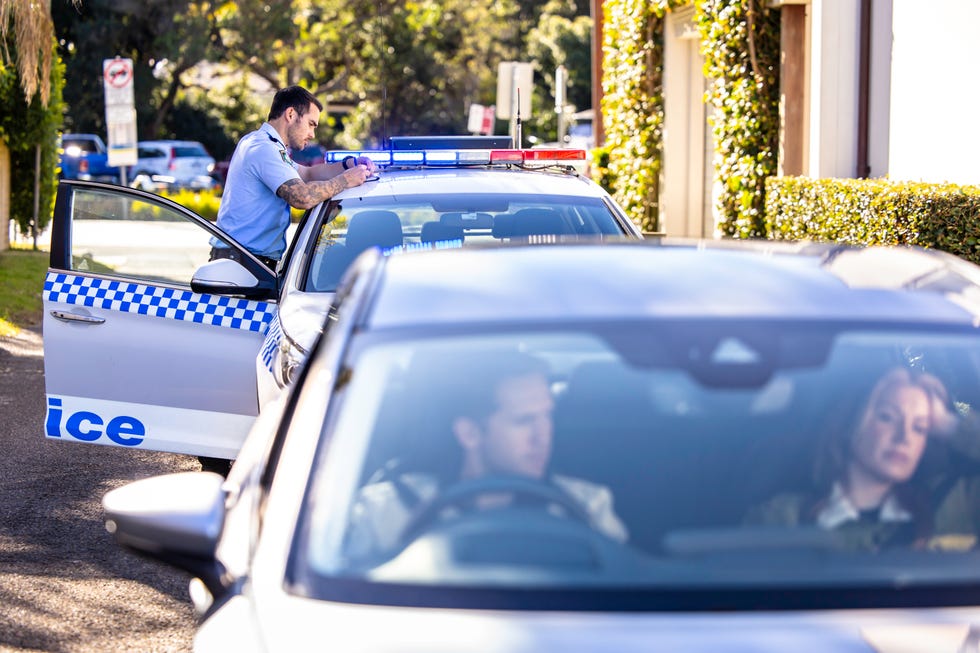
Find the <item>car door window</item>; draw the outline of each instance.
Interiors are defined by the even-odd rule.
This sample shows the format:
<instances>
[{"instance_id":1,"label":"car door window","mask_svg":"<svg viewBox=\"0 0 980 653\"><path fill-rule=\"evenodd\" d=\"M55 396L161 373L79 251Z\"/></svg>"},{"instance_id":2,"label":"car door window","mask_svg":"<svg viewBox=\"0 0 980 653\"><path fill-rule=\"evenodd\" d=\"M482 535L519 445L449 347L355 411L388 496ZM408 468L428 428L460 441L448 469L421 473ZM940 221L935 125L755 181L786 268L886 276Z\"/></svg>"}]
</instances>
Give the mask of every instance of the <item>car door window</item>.
<instances>
[{"instance_id":1,"label":"car door window","mask_svg":"<svg viewBox=\"0 0 980 653\"><path fill-rule=\"evenodd\" d=\"M208 261L212 244L228 245L215 237L178 208L147 198L117 194L96 189L79 189L74 193L71 209L72 228L71 241L71 269L77 271L172 283L188 286L195 271Z\"/></svg>"}]
</instances>

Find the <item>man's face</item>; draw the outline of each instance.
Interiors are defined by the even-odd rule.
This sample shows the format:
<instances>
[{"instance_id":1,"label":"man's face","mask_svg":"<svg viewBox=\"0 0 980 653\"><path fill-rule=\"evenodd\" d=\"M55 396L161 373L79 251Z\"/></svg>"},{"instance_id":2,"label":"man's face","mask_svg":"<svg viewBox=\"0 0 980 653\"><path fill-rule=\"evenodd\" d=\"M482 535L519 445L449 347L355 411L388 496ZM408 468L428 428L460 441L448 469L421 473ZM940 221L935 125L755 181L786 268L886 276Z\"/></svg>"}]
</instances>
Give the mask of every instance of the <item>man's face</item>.
<instances>
[{"instance_id":1,"label":"man's face","mask_svg":"<svg viewBox=\"0 0 980 653\"><path fill-rule=\"evenodd\" d=\"M300 115L293 109L287 109L290 118L287 129L286 138L288 146L294 150L299 150L304 148L314 138L320 115L320 112L315 105L311 103L304 114Z\"/></svg>"},{"instance_id":2,"label":"man's face","mask_svg":"<svg viewBox=\"0 0 980 653\"><path fill-rule=\"evenodd\" d=\"M459 439L476 467L470 471L485 474L508 474L538 478L543 477L550 459L553 433L552 414L554 403L546 379L539 373L511 378L498 385L495 399L497 408L486 420L479 424L468 420L472 429L472 437Z\"/></svg>"}]
</instances>

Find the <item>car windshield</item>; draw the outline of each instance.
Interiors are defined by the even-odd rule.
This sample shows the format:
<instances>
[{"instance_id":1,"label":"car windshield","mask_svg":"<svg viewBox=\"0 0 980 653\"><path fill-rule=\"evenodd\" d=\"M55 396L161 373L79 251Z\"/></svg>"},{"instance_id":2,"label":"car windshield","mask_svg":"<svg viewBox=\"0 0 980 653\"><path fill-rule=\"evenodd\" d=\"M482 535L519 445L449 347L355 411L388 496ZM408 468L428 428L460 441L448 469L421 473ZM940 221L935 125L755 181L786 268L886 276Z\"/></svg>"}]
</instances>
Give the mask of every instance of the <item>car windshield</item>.
<instances>
[{"instance_id":1,"label":"car windshield","mask_svg":"<svg viewBox=\"0 0 980 653\"><path fill-rule=\"evenodd\" d=\"M611 208L600 198L550 195L490 194L418 195L386 199L359 199L335 204L320 228L319 237L312 240L313 250L309 259L304 290L311 292L331 292L335 290L348 266L358 254L373 246L388 251L427 244L450 247L469 243L513 241L554 242L571 238L623 237L623 229L616 220Z\"/></svg>"},{"instance_id":2,"label":"car windshield","mask_svg":"<svg viewBox=\"0 0 980 653\"><path fill-rule=\"evenodd\" d=\"M576 329L460 333L445 331L421 337L359 336L341 378L309 488L289 572L295 591L315 597L358 600L351 586L373 586L370 601L388 602L397 588L412 588L408 598L447 588L494 592L601 588L605 591L691 590L834 589L860 587L942 588L980 582L980 557L974 552L980 507L980 426L974 414L980 400L980 339L976 334L722 320L582 326Z\"/></svg>"}]
</instances>

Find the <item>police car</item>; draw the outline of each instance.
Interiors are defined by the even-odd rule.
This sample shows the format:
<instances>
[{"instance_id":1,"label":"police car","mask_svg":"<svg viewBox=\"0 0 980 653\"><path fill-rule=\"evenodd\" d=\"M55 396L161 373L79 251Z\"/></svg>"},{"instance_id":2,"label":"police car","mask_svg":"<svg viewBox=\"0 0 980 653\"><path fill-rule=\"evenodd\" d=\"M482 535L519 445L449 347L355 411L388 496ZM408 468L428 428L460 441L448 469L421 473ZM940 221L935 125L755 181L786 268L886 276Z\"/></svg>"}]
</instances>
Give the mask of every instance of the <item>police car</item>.
<instances>
[{"instance_id":1,"label":"police car","mask_svg":"<svg viewBox=\"0 0 980 653\"><path fill-rule=\"evenodd\" d=\"M270 270L207 220L157 194L91 182L61 181L53 220L50 267L43 290L47 412L44 435L55 440L167 451L219 458L234 458L260 407L279 394L314 342L345 269L366 249L394 250L417 247L453 247L472 242L545 242L573 238L639 238L639 232L601 187L576 173L570 164L584 160L583 150L514 150L471 137L391 139L391 150L328 152L328 160L370 155L379 168L378 176L311 209L303 217L277 271ZM212 237L241 252L241 261L208 261ZM431 270L433 283L442 281L440 270Z\"/></svg>"}]
</instances>

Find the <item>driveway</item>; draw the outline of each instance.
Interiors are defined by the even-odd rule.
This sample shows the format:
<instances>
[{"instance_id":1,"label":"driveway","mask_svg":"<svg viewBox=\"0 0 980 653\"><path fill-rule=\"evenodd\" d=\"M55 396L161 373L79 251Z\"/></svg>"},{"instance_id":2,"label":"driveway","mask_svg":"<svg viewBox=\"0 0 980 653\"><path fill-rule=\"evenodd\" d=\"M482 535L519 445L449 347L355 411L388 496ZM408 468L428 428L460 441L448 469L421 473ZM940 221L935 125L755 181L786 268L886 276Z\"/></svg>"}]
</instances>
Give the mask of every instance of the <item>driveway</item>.
<instances>
[{"instance_id":1,"label":"driveway","mask_svg":"<svg viewBox=\"0 0 980 653\"><path fill-rule=\"evenodd\" d=\"M13 338L0 338L0 449L0 605L0 651L82 652L127 651L190 651L195 619L186 591L189 577L161 564L144 560L118 548L104 528L100 500L105 492L129 481L160 473L198 469L197 460L188 457L99 446L53 442L42 437L45 411L42 338L38 332L26 331Z\"/></svg>"}]
</instances>

